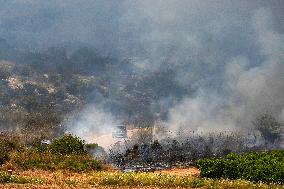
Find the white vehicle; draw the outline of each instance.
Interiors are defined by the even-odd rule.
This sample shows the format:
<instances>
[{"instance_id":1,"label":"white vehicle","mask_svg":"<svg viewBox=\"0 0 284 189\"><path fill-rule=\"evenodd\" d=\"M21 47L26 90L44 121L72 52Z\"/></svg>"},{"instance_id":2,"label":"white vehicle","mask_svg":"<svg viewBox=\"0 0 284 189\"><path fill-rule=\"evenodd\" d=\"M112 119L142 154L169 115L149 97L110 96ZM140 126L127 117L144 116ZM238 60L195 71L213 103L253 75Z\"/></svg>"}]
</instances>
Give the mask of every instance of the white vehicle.
<instances>
[{"instance_id":1,"label":"white vehicle","mask_svg":"<svg viewBox=\"0 0 284 189\"><path fill-rule=\"evenodd\" d=\"M113 128L112 137L115 138L127 138L127 130L125 125L114 125Z\"/></svg>"}]
</instances>

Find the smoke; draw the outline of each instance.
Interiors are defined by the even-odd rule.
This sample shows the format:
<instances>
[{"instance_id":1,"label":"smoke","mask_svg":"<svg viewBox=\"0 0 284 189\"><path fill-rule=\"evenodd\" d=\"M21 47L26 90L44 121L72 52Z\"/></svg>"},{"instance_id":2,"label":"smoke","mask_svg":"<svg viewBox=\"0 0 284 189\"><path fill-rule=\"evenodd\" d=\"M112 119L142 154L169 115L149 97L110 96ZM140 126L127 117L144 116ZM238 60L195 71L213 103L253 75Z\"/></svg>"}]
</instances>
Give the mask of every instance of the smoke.
<instances>
[{"instance_id":1,"label":"smoke","mask_svg":"<svg viewBox=\"0 0 284 189\"><path fill-rule=\"evenodd\" d=\"M271 20L270 12L264 9L260 9L252 16L251 23L255 31L256 42L259 47L261 61L259 65L255 66L250 66L254 64L245 55L233 57L226 63L224 73L224 87L227 93L221 93L216 90L214 91L201 87L194 98L185 98L181 103L170 109L169 124L174 129L184 126L188 126L194 130L201 131L209 131L239 129L247 129L251 127L251 122L259 115L268 112L276 116L279 120L283 121L283 116L284 100L283 95L284 90L283 77L284 73L283 50L284 35L273 31L270 26Z\"/></svg>"},{"instance_id":2,"label":"smoke","mask_svg":"<svg viewBox=\"0 0 284 189\"><path fill-rule=\"evenodd\" d=\"M102 108L94 106L88 106L77 115L70 119L66 121L65 125L69 126L68 127L68 132L69 132L86 140L86 142L91 143L95 141L94 139L102 135L108 134L112 132L113 126L116 124L118 124L116 120L110 113L106 113L106 112L102 110Z\"/></svg>"},{"instance_id":3,"label":"smoke","mask_svg":"<svg viewBox=\"0 0 284 189\"><path fill-rule=\"evenodd\" d=\"M164 121L172 130L177 130L181 127L188 127L198 131L246 129L251 127L251 122L256 116L265 112L269 112L280 120L284 121L284 84L283 67L284 37L283 20L284 4L282 0L266 1L235 1L219 0L215 1L181 0L132 1L128 0L119 1L87 0L77 1L73 0L67 1L56 0L48 1L12 0L14 1L1 1L0 16L0 36L6 39L19 48L24 48L40 50L53 46L62 46L72 50L84 46L95 47L101 54L108 54L122 58L131 58L133 69L142 78L146 78L162 70L170 70L174 73L171 81L176 88L184 90L163 94L158 99L152 98L147 113L155 114L162 110L167 114ZM88 107L75 119L69 124L75 134L88 139L92 137L92 133L100 134L105 132L115 121L111 113L106 112L104 108L93 105ZM129 81L119 80L115 77L112 81L113 86L127 85ZM144 106L141 102L136 102L135 107ZM159 85L168 87L168 80Z\"/></svg>"}]
</instances>

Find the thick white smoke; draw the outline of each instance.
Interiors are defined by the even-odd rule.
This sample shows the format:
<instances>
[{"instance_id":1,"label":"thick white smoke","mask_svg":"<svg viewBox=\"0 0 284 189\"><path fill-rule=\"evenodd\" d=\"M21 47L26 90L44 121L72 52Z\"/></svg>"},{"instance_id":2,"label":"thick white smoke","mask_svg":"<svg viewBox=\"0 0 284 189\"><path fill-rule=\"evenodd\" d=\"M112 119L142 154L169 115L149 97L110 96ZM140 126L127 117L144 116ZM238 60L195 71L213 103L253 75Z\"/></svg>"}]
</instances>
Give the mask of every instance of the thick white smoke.
<instances>
[{"instance_id":1,"label":"thick white smoke","mask_svg":"<svg viewBox=\"0 0 284 189\"><path fill-rule=\"evenodd\" d=\"M283 121L284 93L284 70L283 66L284 38L273 26L272 8L261 8L261 4L249 3L245 6L240 3L226 3L222 1L213 2L179 1L156 1L152 4L148 1L124 1L121 7L125 8L118 20L119 51L125 56L135 56L137 68L150 71L156 70L166 67L173 69L176 74L176 80L181 86L194 88L196 92L185 97L173 107L164 107L170 109L167 124L171 130L177 130L181 127L187 127L201 132L247 129L252 127L252 121L261 114L268 112ZM89 138L88 134L105 125L110 124L109 120L101 119L112 115L93 109L82 114L83 117L74 128L79 136Z\"/></svg>"},{"instance_id":2,"label":"thick white smoke","mask_svg":"<svg viewBox=\"0 0 284 189\"><path fill-rule=\"evenodd\" d=\"M225 86L227 89L227 94L225 95L216 91L209 91L201 87L195 97L185 98L181 103L170 109L169 124L172 129L176 130L182 126L187 126L195 130L200 131L242 129L252 127L251 122L258 116L264 113L268 112L275 116L279 120L283 121L284 99L284 35L277 32L270 28L271 20L270 12L264 9L259 9L251 19L251 24L254 28L254 35L259 46L260 55L262 60L260 64L256 66L250 66L253 65L247 57L243 56L232 57L226 65L224 76Z\"/></svg>"},{"instance_id":3,"label":"thick white smoke","mask_svg":"<svg viewBox=\"0 0 284 189\"><path fill-rule=\"evenodd\" d=\"M68 126L68 132L80 137L86 141L86 142L91 143L96 142L95 139L100 136L102 135L111 134L114 124L118 124L114 117L109 113L107 113L100 108L95 106L89 106L82 111L76 116L64 124Z\"/></svg>"}]
</instances>

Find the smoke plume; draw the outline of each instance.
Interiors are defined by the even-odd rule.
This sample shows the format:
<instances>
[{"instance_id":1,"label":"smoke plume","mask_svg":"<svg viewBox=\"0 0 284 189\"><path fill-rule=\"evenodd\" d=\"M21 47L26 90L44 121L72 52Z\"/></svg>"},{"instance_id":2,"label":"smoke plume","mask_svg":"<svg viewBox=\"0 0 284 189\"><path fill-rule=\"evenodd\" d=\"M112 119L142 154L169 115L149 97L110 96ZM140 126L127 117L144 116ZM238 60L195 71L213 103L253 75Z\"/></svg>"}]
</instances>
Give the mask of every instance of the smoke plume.
<instances>
[{"instance_id":1,"label":"smoke plume","mask_svg":"<svg viewBox=\"0 0 284 189\"><path fill-rule=\"evenodd\" d=\"M173 88L177 92L157 92L160 96L150 99L145 113L156 115L155 119L162 119L172 130L177 130L181 127L188 127L193 130L204 131L248 129L252 127L251 122L257 116L266 112L270 113L278 119L284 122L284 27L284 2L279 0L267 1L235 1L219 0L215 1L181 0L132 1L128 0L119 1L87 0L77 1L73 0L67 1L56 0L48 1L12 0L14 1L1 1L0 16L0 36L10 41L12 45L20 49L26 48L39 51L54 46L61 46L73 51L83 46L90 46L96 48L100 54L130 59L131 70L140 78L151 78L161 73L171 73L171 78L159 84L158 90ZM106 103L107 99L103 99L102 103L88 107L75 119L70 124L73 132L85 138L90 138L93 132L97 134L102 133L110 127L115 121L111 109L101 108ZM111 81L113 88L129 84L127 80L116 79L115 73ZM153 92L146 87L141 89L143 94ZM146 105L138 101L134 106L141 107ZM160 116L162 110L167 116ZM118 111L127 111L122 108ZM125 72L130 68L126 67Z\"/></svg>"},{"instance_id":2,"label":"smoke plume","mask_svg":"<svg viewBox=\"0 0 284 189\"><path fill-rule=\"evenodd\" d=\"M109 113L107 113L98 107L93 106L89 106L83 110L77 115L72 118L64 123L69 127L68 132L69 132L84 139L87 142L94 142L94 139L102 135L108 134L111 133L114 125L118 124L114 117Z\"/></svg>"}]
</instances>

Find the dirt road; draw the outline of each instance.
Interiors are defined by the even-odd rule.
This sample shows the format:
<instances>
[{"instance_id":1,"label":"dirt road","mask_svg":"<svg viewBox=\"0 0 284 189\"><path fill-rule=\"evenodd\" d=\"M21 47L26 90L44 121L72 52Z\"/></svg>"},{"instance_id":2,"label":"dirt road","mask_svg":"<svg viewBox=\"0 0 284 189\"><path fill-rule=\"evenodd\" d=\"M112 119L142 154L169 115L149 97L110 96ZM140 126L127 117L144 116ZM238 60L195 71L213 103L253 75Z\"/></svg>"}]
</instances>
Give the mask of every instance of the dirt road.
<instances>
[{"instance_id":1,"label":"dirt road","mask_svg":"<svg viewBox=\"0 0 284 189\"><path fill-rule=\"evenodd\" d=\"M189 167L191 168L176 168L164 170L156 171L154 172L159 172L163 174L173 175L178 176L199 176L200 172L197 168L193 167Z\"/></svg>"}]
</instances>

